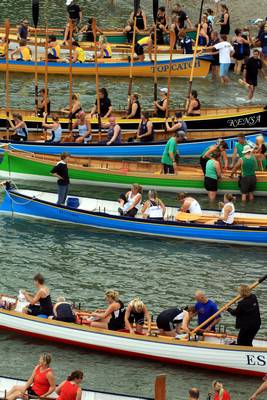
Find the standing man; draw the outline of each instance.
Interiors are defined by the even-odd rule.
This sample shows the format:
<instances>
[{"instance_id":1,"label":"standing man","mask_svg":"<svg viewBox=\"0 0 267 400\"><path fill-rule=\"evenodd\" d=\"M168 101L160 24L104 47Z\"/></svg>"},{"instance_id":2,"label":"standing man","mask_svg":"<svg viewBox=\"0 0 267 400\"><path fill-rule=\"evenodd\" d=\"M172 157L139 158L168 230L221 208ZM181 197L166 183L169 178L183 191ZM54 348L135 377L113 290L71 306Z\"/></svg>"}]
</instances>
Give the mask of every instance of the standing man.
<instances>
[{"instance_id":1,"label":"standing man","mask_svg":"<svg viewBox=\"0 0 267 400\"><path fill-rule=\"evenodd\" d=\"M228 75L231 62L231 56L234 52L234 49L231 44L227 40L227 35L221 35L221 39L222 41L214 45L206 47L203 52L208 51L218 50L219 52L220 74L221 81L224 85L225 84L229 83L229 79Z\"/></svg>"},{"instance_id":2,"label":"standing man","mask_svg":"<svg viewBox=\"0 0 267 400\"><path fill-rule=\"evenodd\" d=\"M174 136L169 139L164 149L163 155L161 161L161 162L163 166L164 174L173 174L176 172L177 168L177 159L179 158L179 154L177 149L177 145L180 139L180 135L177 131Z\"/></svg>"},{"instance_id":3,"label":"standing man","mask_svg":"<svg viewBox=\"0 0 267 400\"><path fill-rule=\"evenodd\" d=\"M66 1L67 11L69 15L69 19L70 19L78 26L82 21L82 12L79 6L72 0L68 0Z\"/></svg>"},{"instance_id":4,"label":"standing man","mask_svg":"<svg viewBox=\"0 0 267 400\"><path fill-rule=\"evenodd\" d=\"M52 175L58 178L57 184L58 186L58 198L57 205L64 205L67 198L69 187L70 180L69 179L68 168L67 163L69 159L70 155L70 154L66 152L61 154L61 159L57 164L51 171Z\"/></svg>"},{"instance_id":5,"label":"standing man","mask_svg":"<svg viewBox=\"0 0 267 400\"><path fill-rule=\"evenodd\" d=\"M258 71L260 71L265 79L267 79L267 76L266 76L262 67L262 62L260 59L260 55L259 50L255 49L253 51L253 56L251 57L246 61L244 70L243 75L243 80L239 78L239 83L245 86L248 90L248 99L250 100L252 99L257 85Z\"/></svg>"},{"instance_id":6,"label":"standing man","mask_svg":"<svg viewBox=\"0 0 267 400\"><path fill-rule=\"evenodd\" d=\"M195 294L195 301L196 299L195 309L197 313L198 317L198 325L200 325L214 315L218 310L217 304L212 301L213 300L208 299L203 290L197 290ZM214 333L216 324L218 324L221 319L220 315L217 316L217 317L201 328L206 332L210 332L213 331Z\"/></svg>"}]
</instances>

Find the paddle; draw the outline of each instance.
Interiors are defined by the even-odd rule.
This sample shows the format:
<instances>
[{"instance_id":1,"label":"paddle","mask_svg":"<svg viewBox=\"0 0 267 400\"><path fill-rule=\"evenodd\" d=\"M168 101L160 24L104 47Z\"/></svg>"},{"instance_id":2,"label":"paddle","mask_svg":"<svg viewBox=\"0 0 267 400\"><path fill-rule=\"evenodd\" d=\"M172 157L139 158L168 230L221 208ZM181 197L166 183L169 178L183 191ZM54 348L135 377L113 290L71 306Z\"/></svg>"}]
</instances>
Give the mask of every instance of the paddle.
<instances>
[{"instance_id":1,"label":"paddle","mask_svg":"<svg viewBox=\"0 0 267 400\"><path fill-rule=\"evenodd\" d=\"M99 72L98 65L97 46L97 35L96 20L94 17L93 20L92 27L94 39L94 50L95 56L96 76L96 90L97 104L98 124L99 141L101 141L101 120L100 105L99 86Z\"/></svg>"},{"instance_id":2,"label":"paddle","mask_svg":"<svg viewBox=\"0 0 267 400\"><path fill-rule=\"evenodd\" d=\"M158 11L158 0L153 0L153 11L154 29L154 101L157 101L157 31L156 27ZM157 107L155 106L154 105L155 112L157 111Z\"/></svg>"},{"instance_id":3,"label":"paddle","mask_svg":"<svg viewBox=\"0 0 267 400\"><path fill-rule=\"evenodd\" d=\"M155 400L166 400L166 376L165 374L161 374L161 375L156 376L155 385Z\"/></svg>"},{"instance_id":4,"label":"paddle","mask_svg":"<svg viewBox=\"0 0 267 400\"><path fill-rule=\"evenodd\" d=\"M166 117L170 116L169 115L169 111L170 95L171 77L172 69L172 65L173 51L176 39L176 36L174 31L170 31L170 59L168 75L168 87L167 102Z\"/></svg>"},{"instance_id":5,"label":"paddle","mask_svg":"<svg viewBox=\"0 0 267 400\"><path fill-rule=\"evenodd\" d=\"M69 111L70 109L69 118L69 126L70 136L72 136L72 109L73 103L72 99L73 95L73 23L71 19L69 21L69 39L70 37L69 44L69 56L70 54L69 63Z\"/></svg>"},{"instance_id":6,"label":"paddle","mask_svg":"<svg viewBox=\"0 0 267 400\"><path fill-rule=\"evenodd\" d=\"M45 99L45 112L46 116L45 119L45 123L47 123L47 109L48 89L48 24L46 19L45 41L45 70L44 81ZM47 130L45 127L45 140L47 140Z\"/></svg>"},{"instance_id":7,"label":"paddle","mask_svg":"<svg viewBox=\"0 0 267 400\"><path fill-rule=\"evenodd\" d=\"M129 76L128 95L128 109L130 109L131 96L132 92L133 76L133 69L134 57L134 53L136 38L136 23L137 19L136 16L138 9L140 6L140 0L134 0L134 11L133 20L134 24L133 31L133 38L131 48L131 54L130 67Z\"/></svg>"},{"instance_id":8,"label":"paddle","mask_svg":"<svg viewBox=\"0 0 267 400\"><path fill-rule=\"evenodd\" d=\"M39 0L32 0L32 17L34 26L35 34L35 112L37 116L38 110L38 80L37 61L37 30L39 18Z\"/></svg>"},{"instance_id":9,"label":"paddle","mask_svg":"<svg viewBox=\"0 0 267 400\"><path fill-rule=\"evenodd\" d=\"M196 39L195 43L195 47L193 57L192 63L190 76L189 83L188 93L187 98L187 103L185 108L187 113L189 106L189 101L192 90L193 79L194 75L195 64L196 62L197 52L199 37L200 32L202 15L203 7L204 0L201 0L200 12L199 17L197 29Z\"/></svg>"},{"instance_id":10,"label":"paddle","mask_svg":"<svg viewBox=\"0 0 267 400\"><path fill-rule=\"evenodd\" d=\"M8 51L9 43L10 23L9 19L6 19L5 24L5 39L6 45L5 49L6 67L5 81L6 91L6 126L7 130L8 138L10 137L9 129L10 125L9 123L10 109L10 105L9 86L9 56Z\"/></svg>"},{"instance_id":11,"label":"paddle","mask_svg":"<svg viewBox=\"0 0 267 400\"><path fill-rule=\"evenodd\" d=\"M238 295L228 302L222 307L214 314L209 318L194 329L191 333L192 334L196 333L198 331L205 326L210 322L215 319L218 315L227 310L228 308L242 298L240 297L242 296ZM260 284L267 279L267 274L260 278L255 282L248 287L251 289L251 290L255 288Z\"/></svg>"}]
</instances>

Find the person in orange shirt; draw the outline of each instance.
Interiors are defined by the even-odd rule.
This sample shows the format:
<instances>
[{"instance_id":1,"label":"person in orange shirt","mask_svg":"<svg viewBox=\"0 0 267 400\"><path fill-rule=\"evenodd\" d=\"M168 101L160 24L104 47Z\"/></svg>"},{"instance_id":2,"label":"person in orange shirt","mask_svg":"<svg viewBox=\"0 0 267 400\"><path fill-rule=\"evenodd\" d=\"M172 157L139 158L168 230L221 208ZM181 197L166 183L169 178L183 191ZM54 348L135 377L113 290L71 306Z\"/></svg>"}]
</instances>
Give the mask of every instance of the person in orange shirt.
<instances>
[{"instance_id":1,"label":"person in orange shirt","mask_svg":"<svg viewBox=\"0 0 267 400\"><path fill-rule=\"evenodd\" d=\"M60 396L56 399L59 400L81 400L82 394L82 390L80 386L81 383L83 379L83 372L79 370L77 370L72 372L65 382L64 380L58 387L57 386L56 393Z\"/></svg>"}]
</instances>

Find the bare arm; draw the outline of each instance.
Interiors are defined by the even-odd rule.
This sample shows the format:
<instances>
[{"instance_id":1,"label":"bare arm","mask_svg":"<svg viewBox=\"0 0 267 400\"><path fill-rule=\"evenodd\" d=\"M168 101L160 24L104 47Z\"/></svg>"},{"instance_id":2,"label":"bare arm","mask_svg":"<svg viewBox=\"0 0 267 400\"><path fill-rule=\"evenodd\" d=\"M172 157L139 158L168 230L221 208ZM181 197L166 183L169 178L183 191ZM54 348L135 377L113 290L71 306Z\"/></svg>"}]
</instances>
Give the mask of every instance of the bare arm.
<instances>
[{"instance_id":1,"label":"bare arm","mask_svg":"<svg viewBox=\"0 0 267 400\"><path fill-rule=\"evenodd\" d=\"M39 302L40 298L42 298L42 290L40 290L33 296L32 296L26 291L23 292L24 295L26 299L29 303L33 305Z\"/></svg>"},{"instance_id":2,"label":"bare arm","mask_svg":"<svg viewBox=\"0 0 267 400\"><path fill-rule=\"evenodd\" d=\"M187 333L190 333L189 322L190 324L190 316L189 312L185 311L184 312L184 316L183 321L181 327L182 330Z\"/></svg>"},{"instance_id":3,"label":"bare arm","mask_svg":"<svg viewBox=\"0 0 267 400\"><path fill-rule=\"evenodd\" d=\"M100 313L96 312L92 313L92 316L99 317L104 319L108 317L108 316L112 314L113 311L116 311L116 304L111 304L105 311Z\"/></svg>"},{"instance_id":4,"label":"bare arm","mask_svg":"<svg viewBox=\"0 0 267 400\"><path fill-rule=\"evenodd\" d=\"M234 163L237 157L237 148L235 145L234 150L232 157L232 165L234 165Z\"/></svg>"},{"instance_id":5,"label":"bare arm","mask_svg":"<svg viewBox=\"0 0 267 400\"><path fill-rule=\"evenodd\" d=\"M228 166L228 159L227 155L225 151L222 152L222 156L224 163L224 169L227 170Z\"/></svg>"},{"instance_id":6,"label":"bare arm","mask_svg":"<svg viewBox=\"0 0 267 400\"><path fill-rule=\"evenodd\" d=\"M241 168L242 164L242 159L239 159L239 160L235 166L233 168L231 173L231 177L233 176L235 172Z\"/></svg>"},{"instance_id":7,"label":"bare arm","mask_svg":"<svg viewBox=\"0 0 267 400\"><path fill-rule=\"evenodd\" d=\"M134 332L134 328L133 330L131 323L130 325L129 319L132 309L131 305L129 304L127 307L125 314L125 324L126 330L127 328L132 335Z\"/></svg>"},{"instance_id":8,"label":"bare arm","mask_svg":"<svg viewBox=\"0 0 267 400\"><path fill-rule=\"evenodd\" d=\"M104 118L108 118L111 114L113 109L112 106L110 106L107 113L104 117Z\"/></svg>"},{"instance_id":9,"label":"bare arm","mask_svg":"<svg viewBox=\"0 0 267 400\"><path fill-rule=\"evenodd\" d=\"M132 108L131 112L127 117L127 119L133 118L136 114L137 110L137 106L138 107L136 103L135 102L132 106Z\"/></svg>"},{"instance_id":10,"label":"bare arm","mask_svg":"<svg viewBox=\"0 0 267 400\"><path fill-rule=\"evenodd\" d=\"M214 326L220 322L221 318L216 318L218 319L213 320L205 330L207 332L211 331L211 330Z\"/></svg>"},{"instance_id":11,"label":"bare arm","mask_svg":"<svg viewBox=\"0 0 267 400\"><path fill-rule=\"evenodd\" d=\"M221 173L222 173L220 164L217 160L215 163L215 168L217 173L218 179L221 178Z\"/></svg>"},{"instance_id":12,"label":"bare arm","mask_svg":"<svg viewBox=\"0 0 267 400\"><path fill-rule=\"evenodd\" d=\"M135 207L140 201L142 196L140 195L142 194L138 194L135 199L135 200L132 205L133 206L129 207L127 211L129 211L134 208L135 208Z\"/></svg>"},{"instance_id":13,"label":"bare arm","mask_svg":"<svg viewBox=\"0 0 267 400\"><path fill-rule=\"evenodd\" d=\"M76 400L81 400L82 396L82 389L80 388L79 387L76 395Z\"/></svg>"},{"instance_id":14,"label":"bare arm","mask_svg":"<svg viewBox=\"0 0 267 400\"><path fill-rule=\"evenodd\" d=\"M262 383L259 387L254 393L251 397L250 400L256 400L257 396L261 394L266 391L267 391L267 381L266 381Z\"/></svg>"},{"instance_id":15,"label":"bare arm","mask_svg":"<svg viewBox=\"0 0 267 400\"><path fill-rule=\"evenodd\" d=\"M42 397L46 397L48 396L55 391L56 387L55 379L54 374L50 371L49 371L46 376L48 381L50 385L49 390L43 395L42 396Z\"/></svg>"},{"instance_id":16,"label":"bare arm","mask_svg":"<svg viewBox=\"0 0 267 400\"><path fill-rule=\"evenodd\" d=\"M112 137L108 143L107 141L107 145L109 145L115 142L118 136L120 131L120 127L119 126L115 126L114 131L114 133Z\"/></svg>"},{"instance_id":17,"label":"bare arm","mask_svg":"<svg viewBox=\"0 0 267 400\"><path fill-rule=\"evenodd\" d=\"M174 124L171 128L169 125L167 121L166 122L167 132L175 132L179 129L180 129L182 125L183 124L179 123Z\"/></svg>"},{"instance_id":18,"label":"bare arm","mask_svg":"<svg viewBox=\"0 0 267 400\"><path fill-rule=\"evenodd\" d=\"M55 392L59 395L61 392L61 390L66 381L64 381L56 388Z\"/></svg>"}]
</instances>

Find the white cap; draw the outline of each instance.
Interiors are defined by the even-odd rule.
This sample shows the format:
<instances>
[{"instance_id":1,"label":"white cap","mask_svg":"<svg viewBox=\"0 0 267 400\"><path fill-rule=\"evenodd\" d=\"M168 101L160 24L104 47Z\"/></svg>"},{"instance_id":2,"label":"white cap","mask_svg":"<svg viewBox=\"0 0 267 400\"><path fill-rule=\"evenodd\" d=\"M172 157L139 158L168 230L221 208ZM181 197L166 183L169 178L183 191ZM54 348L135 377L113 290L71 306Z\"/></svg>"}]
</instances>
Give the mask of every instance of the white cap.
<instances>
[{"instance_id":1,"label":"white cap","mask_svg":"<svg viewBox=\"0 0 267 400\"><path fill-rule=\"evenodd\" d=\"M67 0L66 2L66 6L69 6L72 2L74 0Z\"/></svg>"},{"instance_id":2,"label":"white cap","mask_svg":"<svg viewBox=\"0 0 267 400\"><path fill-rule=\"evenodd\" d=\"M167 94L168 93L168 89L166 88L162 88L161 87L160 92L166 93Z\"/></svg>"},{"instance_id":3,"label":"white cap","mask_svg":"<svg viewBox=\"0 0 267 400\"><path fill-rule=\"evenodd\" d=\"M248 145L245 145L243 150L242 153L245 154L249 152L252 152L252 148Z\"/></svg>"}]
</instances>

